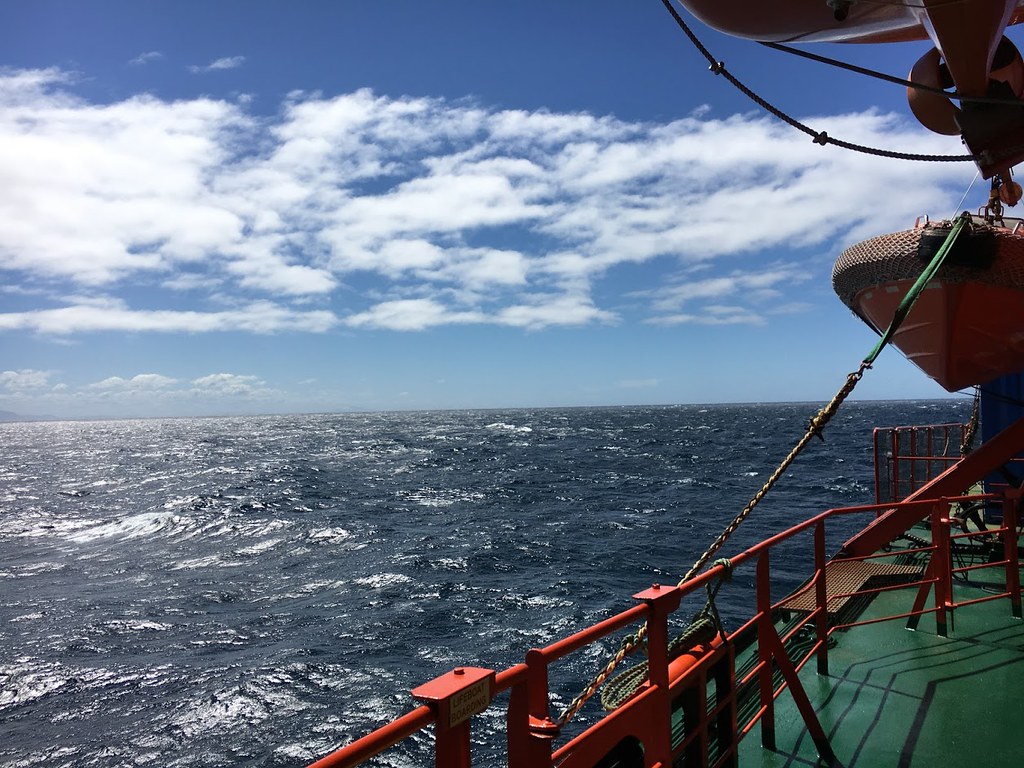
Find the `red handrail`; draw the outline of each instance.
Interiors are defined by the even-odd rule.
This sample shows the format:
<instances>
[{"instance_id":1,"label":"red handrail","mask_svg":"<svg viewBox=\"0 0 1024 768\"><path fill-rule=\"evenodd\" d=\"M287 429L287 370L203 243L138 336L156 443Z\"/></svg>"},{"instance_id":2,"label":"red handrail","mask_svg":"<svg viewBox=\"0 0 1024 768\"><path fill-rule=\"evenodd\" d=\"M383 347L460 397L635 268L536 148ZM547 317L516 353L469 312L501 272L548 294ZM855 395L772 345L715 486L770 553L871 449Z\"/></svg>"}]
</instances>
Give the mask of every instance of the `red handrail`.
<instances>
[{"instance_id":1,"label":"red handrail","mask_svg":"<svg viewBox=\"0 0 1024 768\"><path fill-rule=\"evenodd\" d=\"M635 738L649 759L668 766L683 753L698 766L734 763L738 741L760 722L763 745L774 746L774 700L788 688L821 755L829 755L831 747L796 673L814 656L821 674L828 670L828 635L840 627L826 627L828 603L840 597L826 592L825 528L836 517L894 509L917 510L917 520L931 515L933 543L906 551L931 553L926 575L908 586L919 586L913 611L859 623L908 618L913 622L924 613L936 613L937 630L944 634L948 612L976 601L953 602L951 542L949 507L958 502L996 498L992 494L832 508L765 540L731 558L729 569L718 564L679 587L653 587L634 596L641 603L597 624L527 654L526 662L499 673L476 669L462 677L457 669L417 689L417 696L430 702L313 764L312 768L337 768L357 765L433 724L435 732L437 766L469 768L469 718L500 692L511 691L506 710L509 766L552 766L556 761L565 768L594 764L612 749ZM556 750L554 744L561 734L549 713L548 671L552 664L624 628L647 621L650 677L635 697ZM697 647L674 662L667 657L667 619L685 598L750 561L756 562L756 610L753 616L725 640ZM814 590L816 606L803 621L814 629L814 641L799 659L791 659L784 645L790 636L779 638L773 616L780 604L772 602L770 556L776 545L813 530L814 568L806 588ZM1021 601L1017 554L1016 502L1021 492L1005 493L1003 526L987 533L1002 536L1007 577L1007 590L992 597L1009 597L1015 615L1020 616ZM757 665L746 677L736 678L733 640L749 631L756 632ZM737 695L749 684L760 689L760 705L749 719L737 723ZM673 744L670 712L674 706L683 707L686 733ZM716 706L706 704L709 674L715 678ZM935 607L925 608L926 596L934 586ZM908 587L901 585L869 590L865 593ZM782 673L782 683L774 681L773 669ZM863 561L885 553L846 559ZM717 757L712 761L712 741L717 747Z\"/></svg>"}]
</instances>

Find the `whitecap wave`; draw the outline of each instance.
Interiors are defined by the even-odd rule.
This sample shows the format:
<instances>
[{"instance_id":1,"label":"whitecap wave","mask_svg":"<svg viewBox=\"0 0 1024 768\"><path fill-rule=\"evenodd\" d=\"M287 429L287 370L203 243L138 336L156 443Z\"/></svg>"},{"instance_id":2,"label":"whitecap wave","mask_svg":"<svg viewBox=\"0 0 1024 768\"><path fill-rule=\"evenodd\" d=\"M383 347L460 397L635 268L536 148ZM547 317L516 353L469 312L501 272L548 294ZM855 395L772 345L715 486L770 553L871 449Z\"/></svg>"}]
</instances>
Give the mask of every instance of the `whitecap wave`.
<instances>
[{"instance_id":1,"label":"whitecap wave","mask_svg":"<svg viewBox=\"0 0 1024 768\"><path fill-rule=\"evenodd\" d=\"M410 577L399 573L379 573L355 579L355 583L363 586L377 589L410 583L414 580Z\"/></svg>"},{"instance_id":2,"label":"whitecap wave","mask_svg":"<svg viewBox=\"0 0 1024 768\"><path fill-rule=\"evenodd\" d=\"M114 538L133 539L180 531L188 527L189 521L177 514L162 512L147 512L85 528L69 536L70 540L79 543L86 543L97 540Z\"/></svg>"},{"instance_id":3,"label":"whitecap wave","mask_svg":"<svg viewBox=\"0 0 1024 768\"><path fill-rule=\"evenodd\" d=\"M519 426L505 422L495 422L490 424L485 425L485 429L500 431L505 431L515 433L533 433L533 428L526 426Z\"/></svg>"}]
</instances>

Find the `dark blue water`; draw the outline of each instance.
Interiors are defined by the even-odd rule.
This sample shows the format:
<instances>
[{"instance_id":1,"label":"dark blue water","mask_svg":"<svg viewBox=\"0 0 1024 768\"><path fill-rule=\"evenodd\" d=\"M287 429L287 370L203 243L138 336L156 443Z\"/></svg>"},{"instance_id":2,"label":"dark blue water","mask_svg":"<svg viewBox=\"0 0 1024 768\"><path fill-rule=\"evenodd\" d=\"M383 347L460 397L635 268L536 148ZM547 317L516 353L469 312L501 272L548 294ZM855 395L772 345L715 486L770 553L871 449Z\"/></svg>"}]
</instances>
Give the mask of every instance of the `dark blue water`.
<instances>
[{"instance_id":1,"label":"dark blue water","mask_svg":"<svg viewBox=\"0 0 1024 768\"><path fill-rule=\"evenodd\" d=\"M809 405L733 405L255 417L215 419L0 424L0 766L153 766L301 765L413 706L407 690L460 664L503 668L523 660L523 653L632 605L629 595L655 582L674 583L756 491L799 437L816 407ZM872 501L871 426L964 420L967 402L852 403L811 447L726 548L733 552L826 508ZM573 659L553 699L566 702L604 661L605 647ZM728 625L741 615L750 580L740 575L719 600ZM797 548L777 564L781 579L810 555ZM420 744L382 764L423 764ZM502 719L485 715L476 734L489 744Z\"/></svg>"}]
</instances>

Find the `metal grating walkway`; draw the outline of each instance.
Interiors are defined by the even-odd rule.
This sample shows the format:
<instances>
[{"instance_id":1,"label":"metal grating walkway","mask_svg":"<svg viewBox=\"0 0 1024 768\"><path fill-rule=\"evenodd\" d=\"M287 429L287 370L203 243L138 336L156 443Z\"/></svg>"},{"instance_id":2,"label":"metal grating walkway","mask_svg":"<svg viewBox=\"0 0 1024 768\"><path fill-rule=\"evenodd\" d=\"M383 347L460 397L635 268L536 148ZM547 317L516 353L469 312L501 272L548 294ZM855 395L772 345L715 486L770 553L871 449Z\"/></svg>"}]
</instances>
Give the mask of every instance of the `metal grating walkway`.
<instances>
[{"instance_id":1,"label":"metal grating walkway","mask_svg":"<svg viewBox=\"0 0 1024 768\"><path fill-rule=\"evenodd\" d=\"M897 576L916 577L922 573L922 567L855 560L834 560L827 563L825 573L826 599L829 613L837 613L847 601L873 577ZM813 611L816 605L816 599L813 581L797 594L781 603L779 607L795 611Z\"/></svg>"}]
</instances>

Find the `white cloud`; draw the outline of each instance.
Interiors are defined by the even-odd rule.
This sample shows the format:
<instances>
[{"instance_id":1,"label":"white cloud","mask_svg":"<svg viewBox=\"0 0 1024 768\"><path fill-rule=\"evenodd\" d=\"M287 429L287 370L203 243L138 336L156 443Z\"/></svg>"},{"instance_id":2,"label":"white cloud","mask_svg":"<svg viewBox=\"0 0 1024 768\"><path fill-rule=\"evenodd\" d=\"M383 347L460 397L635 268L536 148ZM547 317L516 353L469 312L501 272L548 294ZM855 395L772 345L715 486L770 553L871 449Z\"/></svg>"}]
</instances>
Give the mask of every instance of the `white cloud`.
<instances>
[{"instance_id":1,"label":"white cloud","mask_svg":"<svg viewBox=\"0 0 1024 768\"><path fill-rule=\"evenodd\" d=\"M206 65L191 65L187 69L194 74L206 73L216 71L234 69L243 65L245 61L245 56L234 56L219 58Z\"/></svg>"},{"instance_id":2,"label":"white cloud","mask_svg":"<svg viewBox=\"0 0 1024 768\"><path fill-rule=\"evenodd\" d=\"M16 90L23 102L8 103L0 119L0 171L7 181L0 190L0 266L47 278L64 278L85 285L107 284L143 272L167 272L180 262L198 259L237 237L242 225L237 215L212 201L204 189L207 175L227 158L226 135L246 122L229 104L204 100L169 104L145 96L98 108L59 94L54 98L42 90L54 79L29 81L25 77ZM26 97L28 86L36 88L35 98ZM0 86L0 98L12 89Z\"/></svg>"},{"instance_id":3,"label":"white cloud","mask_svg":"<svg viewBox=\"0 0 1024 768\"><path fill-rule=\"evenodd\" d=\"M92 384L87 387L91 389L109 391L117 391L122 393L135 392L148 392L166 389L177 383L176 379L153 373L139 374L129 379L114 376Z\"/></svg>"},{"instance_id":4,"label":"white cloud","mask_svg":"<svg viewBox=\"0 0 1024 768\"><path fill-rule=\"evenodd\" d=\"M55 67L45 69L29 70L15 70L0 68L0 102L9 107L28 107L34 110L42 106L49 105L66 104L70 99L62 92L50 90L57 86L71 83L72 76Z\"/></svg>"},{"instance_id":5,"label":"white cloud","mask_svg":"<svg viewBox=\"0 0 1024 768\"><path fill-rule=\"evenodd\" d=\"M13 393L22 393L34 390L39 390L48 388L51 372L28 369L0 371L0 388Z\"/></svg>"},{"instance_id":6,"label":"white cloud","mask_svg":"<svg viewBox=\"0 0 1024 768\"><path fill-rule=\"evenodd\" d=\"M589 298L569 295L552 297L546 296L527 297L530 302L507 307L498 313L497 319L500 324L536 330L549 326L583 326L594 322L611 323L618 319L615 314L595 307Z\"/></svg>"},{"instance_id":7,"label":"white cloud","mask_svg":"<svg viewBox=\"0 0 1024 768\"><path fill-rule=\"evenodd\" d=\"M466 311L451 311L439 302L429 299L411 299L382 302L363 312L352 315L346 321L349 326L382 329L410 331L419 330L442 325L484 322L484 316L478 312Z\"/></svg>"},{"instance_id":8,"label":"white cloud","mask_svg":"<svg viewBox=\"0 0 1024 768\"><path fill-rule=\"evenodd\" d=\"M634 294L649 301L654 313L651 321L664 325L677 325L683 323L697 323L709 325L733 325L743 323L762 325L766 322L762 314L735 306L724 307L717 303L725 298L742 299L755 306L761 306L781 295L780 286L794 286L809 281L811 275L805 268L790 264L775 264L759 269L738 270L715 278L693 279ZM774 314L793 313L808 306L797 302L789 302L768 310ZM693 314L678 311L683 307L695 302L703 303L702 312Z\"/></svg>"},{"instance_id":9,"label":"white cloud","mask_svg":"<svg viewBox=\"0 0 1024 768\"><path fill-rule=\"evenodd\" d=\"M301 311L288 308L266 301L260 301L235 309L211 312L168 310L134 310L116 302L101 305L85 303L54 309L0 314L0 330L25 330L61 336L77 333L101 331L185 333L240 331L262 334L290 331L321 333L337 325L337 319L332 312L321 310Z\"/></svg>"},{"instance_id":10,"label":"white cloud","mask_svg":"<svg viewBox=\"0 0 1024 768\"><path fill-rule=\"evenodd\" d=\"M128 62L131 66L139 66L147 64L152 61L162 59L163 55L160 51L148 51L142 53Z\"/></svg>"},{"instance_id":11,"label":"white cloud","mask_svg":"<svg viewBox=\"0 0 1024 768\"><path fill-rule=\"evenodd\" d=\"M790 251L910 226L917 214L946 205L948 188L974 173L967 165L901 163L818 146L770 117L744 115L716 121L701 111L665 124L633 123L598 115L498 110L428 98L390 98L365 90L331 97L291 93L276 117L256 118L237 102L204 98L169 102L143 95L104 105L77 98L70 75L50 70L0 72L0 266L24 285L23 296L46 285L61 293L102 289L110 302L73 300L0 315L0 329L59 335L105 330L202 333L219 330L322 332L336 326L413 331L450 324L487 323L532 329L622 321L625 314L608 282L613 271L657 261L666 287L648 292L630 309L658 322L759 323L806 300L794 289L806 272L786 265L739 269L734 259L758 250ZM814 119L831 134L857 142L922 152L957 153L958 142L926 133L893 116L871 112ZM129 298L128 289L141 284L161 289L158 310ZM231 309L201 312L181 304L205 297ZM344 321L329 309L309 310L302 303L344 301ZM231 57L198 68L207 71L242 65L244 57ZM904 182L913 167L915 184Z\"/></svg>"},{"instance_id":12,"label":"white cloud","mask_svg":"<svg viewBox=\"0 0 1024 768\"><path fill-rule=\"evenodd\" d=\"M747 308L741 306L719 305L706 305L697 313L680 313L657 316L648 321L653 324L670 326L684 324L711 325L764 325L766 321L763 316Z\"/></svg>"},{"instance_id":13,"label":"white cloud","mask_svg":"<svg viewBox=\"0 0 1024 768\"><path fill-rule=\"evenodd\" d=\"M192 392L206 396L225 397L245 397L260 396L270 393L264 382L258 376L226 373L218 373L197 378L192 381Z\"/></svg>"},{"instance_id":14,"label":"white cloud","mask_svg":"<svg viewBox=\"0 0 1024 768\"><path fill-rule=\"evenodd\" d=\"M141 373L128 377L115 376L74 388L62 382L51 387L45 392L32 392L32 401L39 407L73 407L77 410L92 409L104 414L130 415L144 413L176 412L182 409L197 410L211 409L215 412L231 411L236 406L248 407L256 401L263 407L274 398L282 396L281 392L267 385L263 379L254 375L221 372L210 374L185 381L157 373ZM12 404L27 402L28 391L11 390L7 393Z\"/></svg>"}]
</instances>

